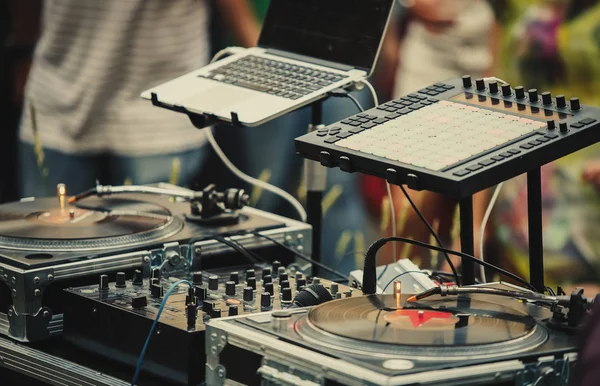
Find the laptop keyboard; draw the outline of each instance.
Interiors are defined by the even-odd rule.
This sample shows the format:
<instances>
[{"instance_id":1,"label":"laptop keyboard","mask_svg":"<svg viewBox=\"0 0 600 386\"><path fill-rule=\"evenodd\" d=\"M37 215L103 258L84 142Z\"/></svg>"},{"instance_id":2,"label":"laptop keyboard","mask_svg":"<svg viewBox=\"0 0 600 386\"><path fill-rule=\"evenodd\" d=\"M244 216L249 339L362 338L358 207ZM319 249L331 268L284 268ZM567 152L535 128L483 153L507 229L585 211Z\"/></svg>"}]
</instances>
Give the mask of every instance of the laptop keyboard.
<instances>
[{"instance_id":1,"label":"laptop keyboard","mask_svg":"<svg viewBox=\"0 0 600 386\"><path fill-rule=\"evenodd\" d=\"M204 77L217 81L258 91L290 99L295 100L326 87L347 77L347 75L342 75L331 72L319 70L256 56L247 56L213 70L210 74Z\"/></svg>"}]
</instances>

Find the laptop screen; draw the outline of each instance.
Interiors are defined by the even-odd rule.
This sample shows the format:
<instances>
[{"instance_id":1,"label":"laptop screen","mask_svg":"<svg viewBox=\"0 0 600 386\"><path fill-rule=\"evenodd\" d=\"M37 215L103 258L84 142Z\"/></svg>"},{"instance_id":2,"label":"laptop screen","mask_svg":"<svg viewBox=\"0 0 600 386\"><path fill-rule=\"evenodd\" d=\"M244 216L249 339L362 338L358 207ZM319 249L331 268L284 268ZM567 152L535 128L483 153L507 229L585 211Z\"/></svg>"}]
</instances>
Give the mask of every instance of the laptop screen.
<instances>
[{"instance_id":1,"label":"laptop screen","mask_svg":"<svg viewBox=\"0 0 600 386\"><path fill-rule=\"evenodd\" d=\"M373 67L394 0L271 0L259 41L259 47L271 48L369 70Z\"/></svg>"}]
</instances>

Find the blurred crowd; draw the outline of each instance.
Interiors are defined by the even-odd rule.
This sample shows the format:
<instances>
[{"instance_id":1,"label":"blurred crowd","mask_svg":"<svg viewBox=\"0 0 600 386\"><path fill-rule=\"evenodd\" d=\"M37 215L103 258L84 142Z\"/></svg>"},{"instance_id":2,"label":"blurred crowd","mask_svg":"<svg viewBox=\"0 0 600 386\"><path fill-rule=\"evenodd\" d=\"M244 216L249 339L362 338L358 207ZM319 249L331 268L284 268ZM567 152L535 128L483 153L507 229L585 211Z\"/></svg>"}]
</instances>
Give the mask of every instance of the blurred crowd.
<instances>
[{"instance_id":1,"label":"blurred crowd","mask_svg":"<svg viewBox=\"0 0 600 386\"><path fill-rule=\"evenodd\" d=\"M205 65L216 51L229 45L255 46L269 0L102 0L54 0L23 2L12 0L11 4L10 57L13 102L21 111L15 130L18 193L9 198L52 195L58 182L66 183L71 193L88 189L97 179L106 184L142 184L163 181L199 189L212 182L222 187L245 187L223 167L207 145L203 133L194 129L185 117L153 107L139 98L140 91ZM584 104L600 105L600 0L398 0L379 58L377 70L372 80L382 101L396 98L442 80L467 74L474 77L495 76L512 84L581 98ZM600 177L599 146L592 146L542 168L547 285L597 284L600 271L600 240L594 232L600 222ZM322 256L327 264L345 273L361 265L365 248L377 238L391 233L391 214L383 180L329 169L327 189L323 197L324 225ZM283 188L304 201L306 197L302 176L303 160L295 155L293 139L306 132L311 110L305 108L256 128L215 127L215 136L235 165L250 175ZM485 233L485 259L528 277L526 184L523 175L505 183ZM459 247L456 202L433 193L408 191L447 246ZM398 234L428 242L432 238L399 189L392 192ZM249 187L253 207L291 216L295 214L284 201L259 189ZM424 268L444 269L444 262L428 250L398 246L396 258L408 257ZM324 124L329 124L358 112L349 99L330 99L324 105ZM474 219L476 235L490 196L489 191L475 195ZM354 95L366 109L373 106L372 96L365 90ZM389 247L380 257L380 263L389 263L394 257Z\"/></svg>"}]
</instances>

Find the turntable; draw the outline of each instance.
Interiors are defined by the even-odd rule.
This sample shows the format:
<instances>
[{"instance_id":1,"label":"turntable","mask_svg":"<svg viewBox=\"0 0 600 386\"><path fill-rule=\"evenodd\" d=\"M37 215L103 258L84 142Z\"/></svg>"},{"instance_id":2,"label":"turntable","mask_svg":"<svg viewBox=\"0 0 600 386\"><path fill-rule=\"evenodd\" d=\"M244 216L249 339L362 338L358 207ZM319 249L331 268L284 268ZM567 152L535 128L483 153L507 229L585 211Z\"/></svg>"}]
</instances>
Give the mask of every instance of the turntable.
<instances>
[{"instance_id":1,"label":"turntable","mask_svg":"<svg viewBox=\"0 0 600 386\"><path fill-rule=\"evenodd\" d=\"M303 248L305 254L310 255L311 229L306 224L247 207L243 208L240 191L231 189L223 193L217 192L212 185L200 193L165 184L155 186L133 187L97 187L67 202L65 187L59 186L58 198L26 199L16 202L0 205L0 333L20 341L36 341L62 333L62 288L95 283L99 274L114 275L118 271L125 271L130 278L135 268L142 270L145 277L149 277L151 269L159 268L164 276L185 274L197 269L240 264L241 256L232 254L230 247L216 240L222 237L230 237L247 249L266 249L274 247L270 242L247 234L258 231L290 246ZM276 259L283 260L290 257L279 254ZM224 202L236 209L228 210Z\"/></svg>"},{"instance_id":2,"label":"turntable","mask_svg":"<svg viewBox=\"0 0 600 386\"><path fill-rule=\"evenodd\" d=\"M315 307L244 317L236 317L215 321L208 326L208 333L213 339L207 343L207 385L223 385L228 380L250 384L287 380L294 384L318 385L323 384L368 385L531 385L535 384L566 385L575 359L576 339L574 335L551 327L546 323L554 315L549 309L511 298L477 294L452 297L433 296L413 303L407 302L407 295L372 295L331 301ZM513 286L494 282L494 288L515 290Z\"/></svg>"}]
</instances>

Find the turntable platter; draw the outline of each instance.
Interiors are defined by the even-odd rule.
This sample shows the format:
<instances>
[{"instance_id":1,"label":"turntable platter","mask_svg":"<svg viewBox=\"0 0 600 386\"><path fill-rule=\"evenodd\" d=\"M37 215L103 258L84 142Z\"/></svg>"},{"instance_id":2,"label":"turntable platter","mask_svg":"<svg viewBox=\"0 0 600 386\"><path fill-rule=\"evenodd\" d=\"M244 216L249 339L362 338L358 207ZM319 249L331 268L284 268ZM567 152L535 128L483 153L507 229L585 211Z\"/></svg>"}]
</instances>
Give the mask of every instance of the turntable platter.
<instances>
[{"instance_id":1,"label":"turntable platter","mask_svg":"<svg viewBox=\"0 0 600 386\"><path fill-rule=\"evenodd\" d=\"M3 248L33 251L66 251L103 249L115 246L125 247L160 239L167 237L179 231L184 224L181 220L171 215L168 209L157 204L128 199L116 198L101 199L95 198L85 200L82 205L59 208L56 198L46 198L37 200L18 202L0 205L0 244Z\"/></svg>"},{"instance_id":2,"label":"turntable platter","mask_svg":"<svg viewBox=\"0 0 600 386\"><path fill-rule=\"evenodd\" d=\"M492 355L497 355L503 352L509 353L530 349L544 342L547 337L547 331L536 323L535 319L522 310L474 298L440 298L414 303L406 303L403 297L403 308L398 308L393 294L342 299L325 303L310 310L307 317L296 325L297 332L307 339L351 351L376 353L380 355L392 354L431 358L450 357L459 358Z\"/></svg>"}]
</instances>

